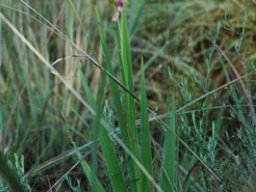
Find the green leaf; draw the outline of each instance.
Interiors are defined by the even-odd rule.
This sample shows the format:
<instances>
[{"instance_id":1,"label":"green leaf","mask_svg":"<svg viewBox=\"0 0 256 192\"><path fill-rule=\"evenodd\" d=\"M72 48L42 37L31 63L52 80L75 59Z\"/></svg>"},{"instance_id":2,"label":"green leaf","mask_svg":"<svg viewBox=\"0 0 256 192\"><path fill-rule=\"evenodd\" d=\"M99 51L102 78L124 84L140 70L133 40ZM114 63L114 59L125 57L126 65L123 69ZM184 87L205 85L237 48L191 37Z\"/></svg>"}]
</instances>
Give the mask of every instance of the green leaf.
<instances>
[{"instance_id":1,"label":"green leaf","mask_svg":"<svg viewBox=\"0 0 256 192\"><path fill-rule=\"evenodd\" d=\"M83 158L80 152L77 148L74 142L73 141L73 145L76 151L76 155L79 162L80 160L80 163L84 172L84 173L86 176L90 185L94 189L98 192L105 192L104 188L103 187L99 181L97 177L90 167L86 161L87 160L83 160Z\"/></svg>"},{"instance_id":2,"label":"green leaf","mask_svg":"<svg viewBox=\"0 0 256 192\"><path fill-rule=\"evenodd\" d=\"M126 11L124 7L121 18L121 23L119 26L119 38L120 58L122 66L121 68L122 70L122 75L123 83L128 89L130 93L127 92L125 92L125 107L127 116L128 132L129 138L130 148L133 154L139 159L138 144L139 142L137 134L136 121L136 110L134 97L129 93L134 94L133 76L132 63L131 58L130 41L128 31L126 15ZM131 172L130 174L132 178L135 182L135 187L137 191L142 191L142 175L140 170L137 165L133 162L132 163L133 175Z\"/></svg>"},{"instance_id":3,"label":"green leaf","mask_svg":"<svg viewBox=\"0 0 256 192\"><path fill-rule=\"evenodd\" d=\"M142 163L145 167L148 173L152 176L153 166L152 168L153 163L152 160L151 143L150 138L151 140L151 135L149 127L148 118L148 111L147 100L145 84L145 80L144 69L143 61L142 59L141 70L141 93L140 100L141 120L141 134L140 138L141 148L141 155ZM153 186L150 182L146 177L145 174L142 179L142 191L153 191Z\"/></svg>"},{"instance_id":4,"label":"green leaf","mask_svg":"<svg viewBox=\"0 0 256 192\"><path fill-rule=\"evenodd\" d=\"M173 191L174 183L175 185L176 167L175 163L176 159L176 150L177 152L176 146L177 148L176 142L177 144L176 138L176 134L175 115L175 101L174 94L171 99L171 110L172 112L170 118L170 130L172 131L165 132L164 139L164 154L162 172L160 183L163 190L166 191Z\"/></svg>"}]
</instances>

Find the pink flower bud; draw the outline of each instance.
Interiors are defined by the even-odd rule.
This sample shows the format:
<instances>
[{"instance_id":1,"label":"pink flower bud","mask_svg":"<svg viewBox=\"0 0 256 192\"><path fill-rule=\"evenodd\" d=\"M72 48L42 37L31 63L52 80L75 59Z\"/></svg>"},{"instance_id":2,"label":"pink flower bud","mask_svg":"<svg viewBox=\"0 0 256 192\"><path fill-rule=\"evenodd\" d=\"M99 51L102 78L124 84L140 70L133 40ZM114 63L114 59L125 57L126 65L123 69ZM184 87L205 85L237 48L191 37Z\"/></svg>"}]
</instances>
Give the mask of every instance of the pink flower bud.
<instances>
[{"instance_id":1,"label":"pink flower bud","mask_svg":"<svg viewBox=\"0 0 256 192\"><path fill-rule=\"evenodd\" d=\"M126 1L127 0L116 0L116 2L117 10L115 14L112 18L112 20L116 22L120 16L122 12L124 4Z\"/></svg>"}]
</instances>

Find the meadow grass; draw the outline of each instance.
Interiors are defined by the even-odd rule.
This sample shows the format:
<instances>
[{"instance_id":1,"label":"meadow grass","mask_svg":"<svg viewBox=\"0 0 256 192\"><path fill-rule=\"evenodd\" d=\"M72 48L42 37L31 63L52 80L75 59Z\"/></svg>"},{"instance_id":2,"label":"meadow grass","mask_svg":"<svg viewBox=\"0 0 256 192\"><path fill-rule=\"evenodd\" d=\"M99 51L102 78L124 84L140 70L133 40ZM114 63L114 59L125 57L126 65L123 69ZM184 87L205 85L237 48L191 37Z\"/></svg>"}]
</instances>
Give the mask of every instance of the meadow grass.
<instances>
[{"instance_id":1,"label":"meadow grass","mask_svg":"<svg viewBox=\"0 0 256 192\"><path fill-rule=\"evenodd\" d=\"M254 76L256 72L255 63L255 10L256 4L252 1L235 0L222 2L217 0L199 1L161 1L131 0L126 2L121 14L116 22L111 20L117 9L115 2L77 1L48 1L0 0L0 164L0 191L116 191L132 191L136 192L155 191L254 191L256 187L255 161L256 153L255 133L256 117L254 106Z\"/></svg>"}]
</instances>

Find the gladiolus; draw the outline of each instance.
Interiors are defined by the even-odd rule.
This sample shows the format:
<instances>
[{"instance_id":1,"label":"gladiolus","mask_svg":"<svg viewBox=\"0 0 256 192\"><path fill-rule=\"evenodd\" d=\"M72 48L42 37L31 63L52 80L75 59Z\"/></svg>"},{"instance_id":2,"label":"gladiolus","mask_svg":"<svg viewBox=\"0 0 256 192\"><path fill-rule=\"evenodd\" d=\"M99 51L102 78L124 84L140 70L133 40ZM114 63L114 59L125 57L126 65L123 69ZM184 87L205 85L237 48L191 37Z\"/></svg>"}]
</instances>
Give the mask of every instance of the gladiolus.
<instances>
[{"instance_id":1,"label":"gladiolus","mask_svg":"<svg viewBox=\"0 0 256 192\"><path fill-rule=\"evenodd\" d=\"M122 12L124 5L126 1L127 0L117 0L116 2L117 10L115 14L112 18L112 20L116 22L120 16Z\"/></svg>"}]
</instances>

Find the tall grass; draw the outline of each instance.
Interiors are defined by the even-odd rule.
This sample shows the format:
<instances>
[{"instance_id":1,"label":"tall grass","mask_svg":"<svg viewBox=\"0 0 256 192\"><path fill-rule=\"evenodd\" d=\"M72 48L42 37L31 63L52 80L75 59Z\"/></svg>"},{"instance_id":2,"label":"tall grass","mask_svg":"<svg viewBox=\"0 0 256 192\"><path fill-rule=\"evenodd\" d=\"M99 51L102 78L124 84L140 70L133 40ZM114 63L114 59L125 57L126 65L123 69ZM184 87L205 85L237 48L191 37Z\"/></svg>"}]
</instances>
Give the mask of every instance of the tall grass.
<instances>
[{"instance_id":1,"label":"tall grass","mask_svg":"<svg viewBox=\"0 0 256 192\"><path fill-rule=\"evenodd\" d=\"M255 52L253 43L255 36L253 2L235 1L223 2L214 0L204 1L127 1L117 23L110 20L116 10L116 4L105 1L33 1L0 0L0 139L1 150L0 157L0 191L31 191L134 191L138 192L149 191L255 191L255 127L254 94Z\"/></svg>"}]
</instances>

